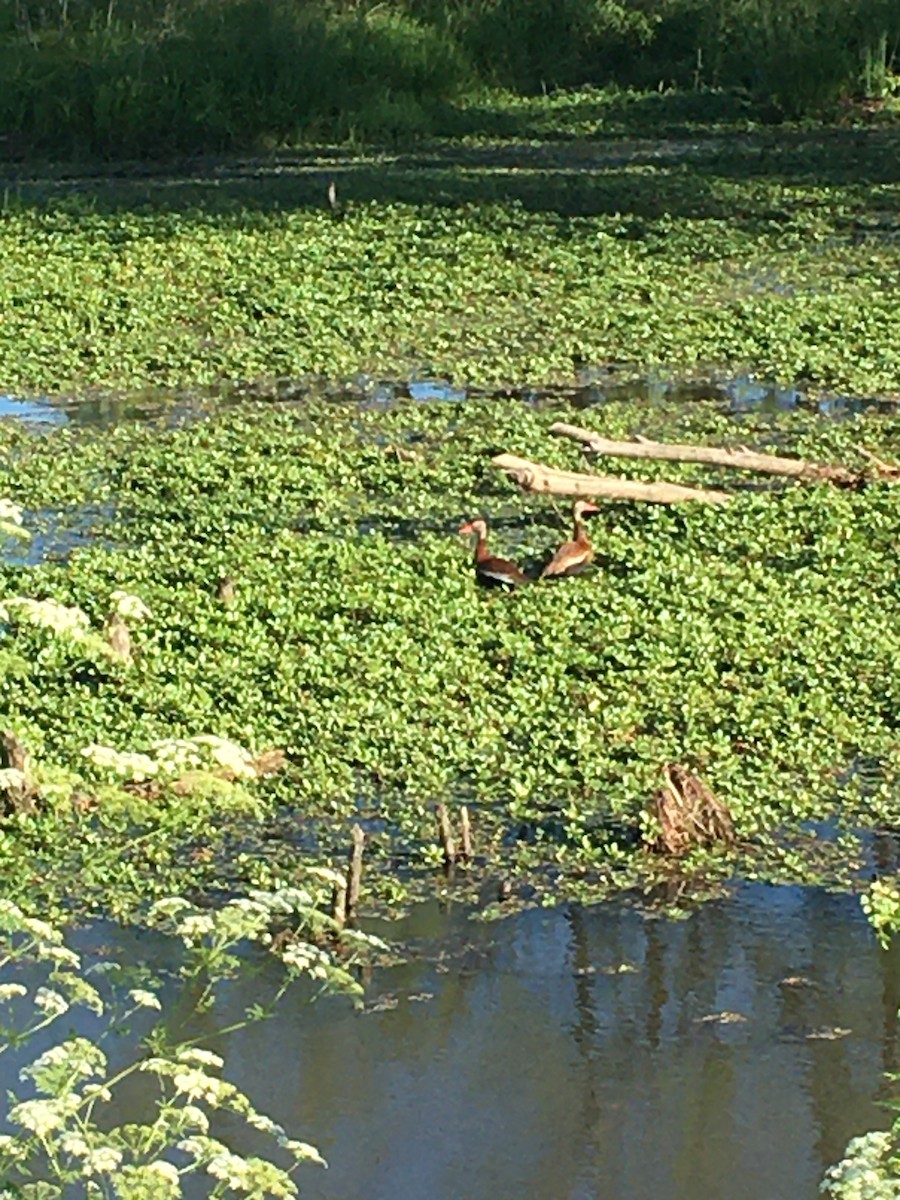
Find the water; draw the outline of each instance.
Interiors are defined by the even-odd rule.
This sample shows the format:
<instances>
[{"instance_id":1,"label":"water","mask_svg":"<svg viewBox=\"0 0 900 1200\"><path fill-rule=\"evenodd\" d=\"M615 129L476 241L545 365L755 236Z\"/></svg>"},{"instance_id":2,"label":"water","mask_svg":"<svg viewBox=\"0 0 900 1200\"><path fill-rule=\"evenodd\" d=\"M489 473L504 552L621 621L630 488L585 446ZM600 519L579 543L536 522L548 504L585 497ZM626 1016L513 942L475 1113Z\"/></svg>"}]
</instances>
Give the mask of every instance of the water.
<instances>
[{"instance_id":1,"label":"water","mask_svg":"<svg viewBox=\"0 0 900 1200\"><path fill-rule=\"evenodd\" d=\"M325 1153L331 1169L306 1168L298 1179L305 1200L489 1200L512 1194L535 1200L813 1200L824 1172L856 1134L889 1125L884 1074L897 1069L900 954L880 952L854 898L813 889L748 885L676 922L621 903L525 912L493 925L472 921L466 911L423 904L401 923L367 923L404 950L405 961L370 978L363 1013L338 996L310 1005L288 998L276 1016L217 1042L215 1034L271 990L265 975L249 974L231 985L222 1007L193 1019L190 1034L200 1033L226 1055L227 1073L256 1106ZM155 935L98 924L75 940L132 963L173 967L173 944ZM138 1090L152 1086L137 1075L114 1115L118 1121L146 1117ZM244 1154L273 1149L239 1124L226 1126ZM0 1086L14 1085L21 1058L0 1058ZM75 1031L91 1032L93 1018L74 1018Z\"/></svg>"},{"instance_id":2,"label":"water","mask_svg":"<svg viewBox=\"0 0 900 1200\"><path fill-rule=\"evenodd\" d=\"M18 566L33 566L45 562L66 562L75 549L96 543L104 524L112 518L113 505L89 505L66 510L43 509L34 511L26 510L24 517L24 527L30 534L28 539L8 538L0 541L0 562Z\"/></svg>"},{"instance_id":3,"label":"water","mask_svg":"<svg viewBox=\"0 0 900 1200\"><path fill-rule=\"evenodd\" d=\"M64 424L69 420L63 411L48 401L28 400L0 393L0 419L11 418L21 421L25 425L37 428Z\"/></svg>"},{"instance_id":4,"label":"water","mask_svg":"<svg viewBox=\"0 0 900 1200\"><path fill-rule=\"evenodd\" d=\"M222 1042L229 1076L254 1104L326 1154L331 1169L306 1168L298 1179L305 1200L492 1200L506 1195L549 1200L814 1200L822 1175L856 1133L887 1126L884 1073L897 1069L900 954L879 951L854 898L813 889L746 886L679 921L646 915L626 904L527 912L490 926L468 919L468 913L425 903L399 924L368 924L406 950L406 961L370 979L362 1014L340 997L309 1005L289 1000L272 1020L252 1025ZM195 1020L208 1038L268 991L264 980L249 976L232 985L224 1006ZM160 939L104 926L87 933L133 962L157 959L169 946ZM241 1152L269 1152L271 1147L237 1125L229 1127ZM3 1059L4 1073L20 1065Z\"/></svg>"},{"instance_id":5,"label":"water","mask_svg":"<svg viewBox=\"0 0 900 1200\"><path fill-rule=\"evenodd\" d=\"M367 409L388 410L407 397L417 403L461 403L471 396L513 396L532 406L567 400L576 410L629 401L652 405L715 402L736 418L752 413L775 414L805 408L825 418L839 419L862 414L895 415L898 407L896 399L884 396L806 395L802 388L744 374L729 376L712 371L689 378L652 371L642 374L634 363L600 365L582 364L576 369L574 385L543 388L528 387L503 388L493 393L480 388L459 386L438 378L380 380L363 372L336 382L321 378L274 380L176 392L149 390L133 394L96 394L58 404L0 394L0 418L11 417L39 430L66 423L106 429L130 421L157 423L168 429L213 415L216 411L249 402L295 406L314 399L353 402Z\"/></svg>"},{"instance_id":6,"label":"water","mask_svg":"<svg viewBox=\"0 0 900 1200\"><path fill-rule=\"evenodd\" d=\"M696 1200L700 1197L759 1200L813 1200L823 1172L856 1133L888 1124L876 1102L884 1071L896 1068L900 957L879 952L854 899L806 889L747 886L730 900L710 904L682 922L649 919L624 906L528 913L497 926L473 926L426 906L402 930L422 955L379 976L366 1016L355 1015L333 1000L249 1029L232 1048L231 1069L252 1098L320 1147L332 1164L329 1172L304 1172L301 1185L308 1200L421 1200L493 1200L500 1194L539 1200Z\"/></svg>"}]
</instances>

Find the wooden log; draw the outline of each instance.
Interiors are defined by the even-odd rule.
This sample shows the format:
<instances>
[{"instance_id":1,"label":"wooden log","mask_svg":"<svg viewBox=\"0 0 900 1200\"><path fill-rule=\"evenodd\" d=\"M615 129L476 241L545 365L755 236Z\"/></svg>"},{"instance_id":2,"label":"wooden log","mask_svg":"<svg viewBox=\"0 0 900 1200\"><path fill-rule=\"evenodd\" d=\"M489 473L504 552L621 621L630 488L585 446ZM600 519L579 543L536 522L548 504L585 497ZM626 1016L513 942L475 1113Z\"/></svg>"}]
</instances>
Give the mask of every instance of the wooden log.
<instances>
[{"instance_id":1,"label":"wooden log","mask_svg":"<svg viewBox=\"0 0 900 1200\"><path fill-rule=\"evenodd\" d=\"M444 855L445 865L450 869L456 862L456 850L448 811L444 802L437 805L437 812L440 837Z\"/></svg>"},{"instance_id":2,"label":"wooden log","mask_svg":"<svg viewBox=\"0 0 900 1200\"><path fill-rule=\"evenodd\" d=\"M5 817L14 813L33 815L37 810L37 802L40 798L39 790L31 781L31 758L24 744L12 730L3 730L0 734L0 767L11 774L0 786L0 810Z\"/></svg>"},{"instance_id":3,"label":"wooden log","mask_svg":"<svg viewBox=\"0 0 900 1200\"><path fill-rule=\"evenodd\" d=\"M355 823L351 830L352 844L348 869L345 908L346 918L352 920L355 915L359 898L362 870L365 835L363 829Z\"/></svg>"},{"instance_id":4,"label":"wooden log","mask_svg":"<svg viewBox=\"0 0 900 1200\"><path fill-rule=\"evenodd\" d=\"M606 456L696 463L776 475L803 481L822 481L846 486L858 483L859 475L845 467L812 463L804 460L757 453L743 447L732 449L721 447L709 447L690 444L662 443L639 437L631 441L614 441L580 427L558 421L548 429L551 435L565 437L580 443L584 451L600 456Z\"/></svg>"},{"instance_id":5,"label":"wooden log","mask_svg":"<svg viewBox=\"0 0 900 1200\"><path fill-rule=\"evenodd\" d=\"M460 807L460 857L467 862L471 862L473 857L470 817L467 806L464 805Z\"/></svg>"},{"instance_id":6,"label":"wooden log","mask_svg":"<svg viewBox=\"0 0 900 1200\"><path fill-rule=\"evenodd\" d=\"M647 482L581 474L563 471L510 454L501 454L491 459L491 463L514 478L521 488L527 492L601 499L639 501L651 503L670 504L691 501L710 503L727 503L732 498L728 493L706 489L700 489L664 482Z\"/></svg>"}]
</instances>

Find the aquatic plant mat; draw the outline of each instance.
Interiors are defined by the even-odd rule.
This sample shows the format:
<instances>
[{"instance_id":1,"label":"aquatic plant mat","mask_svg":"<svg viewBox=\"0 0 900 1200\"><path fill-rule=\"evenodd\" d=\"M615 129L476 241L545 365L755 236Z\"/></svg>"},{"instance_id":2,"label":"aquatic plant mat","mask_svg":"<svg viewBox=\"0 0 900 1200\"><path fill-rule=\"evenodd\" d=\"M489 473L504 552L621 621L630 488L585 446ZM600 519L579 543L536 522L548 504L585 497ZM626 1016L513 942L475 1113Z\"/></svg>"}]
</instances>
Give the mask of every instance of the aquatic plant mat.
<instances>
[{"instance_id":1,"label":"aquatic plant mat","mask_svg":"<svg viewBox=\"0 0 900 1200\"><path fill-rule=\"evenodd\" d=\"M579 467L580 447L548 433L554 422L578 419L568 399L386 399L373 385L365 394L284 404L242 400L232 406L172 401L180 422L126 420L105 425L0 423L3 486L36 543L49 513L56 533L51 558L25 554L17 537L0 561L0 711L8 733L5 786L27 784L30 806L7 804L0 826L0 874L6 894L130 915L161 894L227 892L291 881L310 862L346 864L354 823L366 833L359 910L394 906L435 886L479 891L485 904L599 897L625 887L722 879L736 871L767 878L848 880L859 858L849 829L897 823L900 702L897 546L900 539L900 487L879 481L854 489L749 476L702 463L641 462L642 477L730 491L728 505L606 503L588 526L598 557L585 576L494 595L477 588L460 522L486 515L491 547L533 575L571 531L568 504L520 492L489 460L504 445L565 470ZM639 391L590 410L590 428L611 439L649 438L859 466L861 446L887 463L900 456L900 417L892 410L832 420L811 404L786 411L706 399L688 403L641 399ZM659 796L667 781L693 804L705 836L675 858L660 851ZM446 884L446 832L468 849ZM116 650L114 613L129 631L128 655ZM807 823L828 820L829 838L817 837Z\"/></svg>"}]
</instances>

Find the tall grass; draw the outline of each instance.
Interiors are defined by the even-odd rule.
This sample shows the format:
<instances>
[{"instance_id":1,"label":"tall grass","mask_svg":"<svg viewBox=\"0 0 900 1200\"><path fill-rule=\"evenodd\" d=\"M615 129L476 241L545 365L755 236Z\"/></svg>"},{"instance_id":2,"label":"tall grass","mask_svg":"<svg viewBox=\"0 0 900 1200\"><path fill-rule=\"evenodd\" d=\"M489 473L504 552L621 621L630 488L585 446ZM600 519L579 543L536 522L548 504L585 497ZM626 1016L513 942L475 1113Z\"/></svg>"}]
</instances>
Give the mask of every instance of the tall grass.
<instances>
[{"instance_id":1,"label":"tall grass","mask_svg":"<svg viewBox=\"0 0 900 1200\"><path fill-rule=\"evenodd\" d=\"M526 94L583 84L712 86L740 88L776 115L794 117L826 111L843 93L882 92L891 85L900 47L899 0L96 0L8 0L0 5L0 135L17 134L27 150L60 154L126 156L295 143L313 138L381 139L428 133L468 88L498 85Z\"/></svg>"},{"instance_id":2,"label":"tall grass","mask_svg":"<svg viewBox=\"0 0 900 1200\"><path fill-rule=\"evenodd\" d=\"M0 130L24 133L31 149L82 155L139 155L293 142L310 137L382 137L427 131L434 108L457 95L470 78L463 56L447 36L396 8L332 10L321 4L274 0L171 0L170 4L114 6L113 0L70 0L67 23L49 20L46 1L32 2L27 19L0 41ZM66 0L55 0L57 13Z\"/></svg>"}]
</instances>

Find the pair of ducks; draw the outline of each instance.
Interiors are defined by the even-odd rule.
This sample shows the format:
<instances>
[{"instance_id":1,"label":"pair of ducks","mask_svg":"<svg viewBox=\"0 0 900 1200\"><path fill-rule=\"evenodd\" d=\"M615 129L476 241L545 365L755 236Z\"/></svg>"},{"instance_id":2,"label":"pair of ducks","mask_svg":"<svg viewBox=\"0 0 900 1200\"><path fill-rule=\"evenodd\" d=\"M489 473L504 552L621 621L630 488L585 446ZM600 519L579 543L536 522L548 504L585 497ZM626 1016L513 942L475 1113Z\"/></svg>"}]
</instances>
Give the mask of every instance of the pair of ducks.
<instances>
[{"instance_id":1,"label":"pair of ducks","mask_svg":"<svg viewBox=\"0 0 900 1200\"><path fill-rule=\"evenodd\" d=\"M598 506L580 499L573 506L574 531L572 540L563 544L542 571L540 578L561 578L576 575L585 569L593 559L594 551L587 535L583 519L586 515L601 511ZM460 534L477 536L474 553L474 567L477 581L485 587L506 587L513 588L529 582L529 578L514 563L490 554L487 545L487 526L484 520L478 519L463 524L459 530Z\"/></svg>"}]
</instances>

